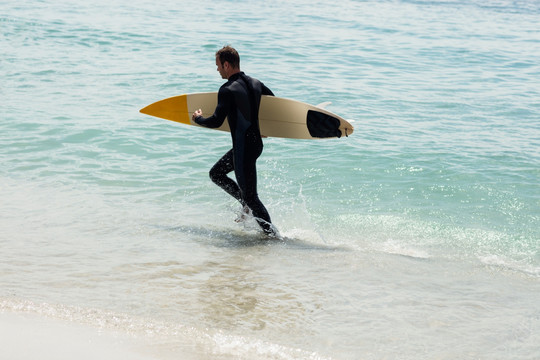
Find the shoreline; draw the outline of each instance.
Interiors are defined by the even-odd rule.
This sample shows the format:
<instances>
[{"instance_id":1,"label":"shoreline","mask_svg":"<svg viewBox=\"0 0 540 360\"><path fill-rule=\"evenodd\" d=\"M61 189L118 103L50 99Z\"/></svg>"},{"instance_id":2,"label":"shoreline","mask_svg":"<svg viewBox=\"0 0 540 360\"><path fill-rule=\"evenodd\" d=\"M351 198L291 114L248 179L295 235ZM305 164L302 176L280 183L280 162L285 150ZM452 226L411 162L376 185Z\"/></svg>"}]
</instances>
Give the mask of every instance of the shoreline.
<instances>
[{"instance_id":1,"label":"shoreline","mask_svg":"<svg viewBox=\"0 0 540 360\"><path fill-rule=\"evenodd\" d=\"M156 359L153 357L142 353L140 344L136 344L135 340L125 336L114 334L108 331L96 328L89 325L75 324L65 320L58 320L32 314L25 314L13 312L0 312L0 337L3 343L2 352L8 359L19 360L30 360L38 358L44 360L69 360L73 359L84 360L88 359L115 360L122 359L145 360Z\"/></svg>"}]
</instances>

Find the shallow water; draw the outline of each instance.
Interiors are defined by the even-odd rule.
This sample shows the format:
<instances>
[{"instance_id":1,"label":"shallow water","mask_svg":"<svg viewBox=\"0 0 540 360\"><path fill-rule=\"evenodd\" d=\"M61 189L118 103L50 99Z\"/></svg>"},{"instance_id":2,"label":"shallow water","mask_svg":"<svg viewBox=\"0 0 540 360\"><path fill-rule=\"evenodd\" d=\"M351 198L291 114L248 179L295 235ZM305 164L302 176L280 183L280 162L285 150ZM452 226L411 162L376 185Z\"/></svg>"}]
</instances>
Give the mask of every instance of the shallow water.
<instances>
[{"instance_id":1,"label":"shallow water","mask_svg":"<svg viewBox=\"0 0 540 360\"><path fill-rule=\"evenodd\" d=\"M540 42L537 21L540 9L536 2L346 1L337 6L329 2L189 2L162 5L144 1L79 3L8 3L0 9L0 97L0 249L0 311L44 317L121 333L141 341L140 353L151 358L238 359L539 358L540 190ZM350 138L320 141L265 139L265 150L258 163L260 195L284 239L268 241L254 230L253 223L235 224L239 206L208 180L208 169L230 146L230 135L176 124L137 113L139 109L156 100L183 93L217 90L222 82L214 66L214 52L228 42L240 50L243 71L262 80L277 95L316 104L332 100L328 109L354 121L355 133Z\"/></svg>"}]
</instances>

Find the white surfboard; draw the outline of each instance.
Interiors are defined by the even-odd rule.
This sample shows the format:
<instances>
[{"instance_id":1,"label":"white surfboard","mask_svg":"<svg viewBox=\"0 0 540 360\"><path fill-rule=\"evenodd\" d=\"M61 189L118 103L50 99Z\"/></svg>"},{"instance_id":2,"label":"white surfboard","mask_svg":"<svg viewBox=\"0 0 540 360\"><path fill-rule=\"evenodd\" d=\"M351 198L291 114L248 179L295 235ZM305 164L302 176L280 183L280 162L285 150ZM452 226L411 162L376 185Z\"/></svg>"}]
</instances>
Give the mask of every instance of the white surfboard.
<instances>
[{"instance_id":1,"label":"white surfboard","mask_svg":"<svg viewBox=\"0 0 540 360\"><path fill-rule=\"evenodd\" d=\"M322 107L329 103L323 103L320 107L289 99L263 95L260 103L259 116L261 135L269 137L276 137L300 139L314 139L333 138L352 135L354 129L352 125L344 119ZM189 125L200 126L192 121L191 117L194 111L201 109L205 118L212 115L217 105L217 91L208 93L195 93L176 96L155 102L140 110L141 113ZM228 121L216 130L229 131Z\"/></svg>"}]
</instances>

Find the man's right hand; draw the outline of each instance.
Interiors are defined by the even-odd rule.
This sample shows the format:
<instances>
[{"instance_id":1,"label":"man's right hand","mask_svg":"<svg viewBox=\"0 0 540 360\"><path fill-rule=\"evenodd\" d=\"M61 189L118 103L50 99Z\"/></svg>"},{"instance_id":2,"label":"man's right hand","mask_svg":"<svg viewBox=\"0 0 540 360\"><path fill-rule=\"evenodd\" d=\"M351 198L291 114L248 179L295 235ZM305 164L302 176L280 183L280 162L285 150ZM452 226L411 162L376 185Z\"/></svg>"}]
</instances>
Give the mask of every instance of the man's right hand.
<instances>
[{"instance_id":1,"label":"man's right hand","mask_svg":"<svg viewBox=\"0 0 540 360\"><path fill-rule=\"evenodd\" d=\"M192 119L194 122L196 118L200 116L202 116L202 111L203 110L199 109L195 111L192 116Z\"/></svg>"}]
</instances>

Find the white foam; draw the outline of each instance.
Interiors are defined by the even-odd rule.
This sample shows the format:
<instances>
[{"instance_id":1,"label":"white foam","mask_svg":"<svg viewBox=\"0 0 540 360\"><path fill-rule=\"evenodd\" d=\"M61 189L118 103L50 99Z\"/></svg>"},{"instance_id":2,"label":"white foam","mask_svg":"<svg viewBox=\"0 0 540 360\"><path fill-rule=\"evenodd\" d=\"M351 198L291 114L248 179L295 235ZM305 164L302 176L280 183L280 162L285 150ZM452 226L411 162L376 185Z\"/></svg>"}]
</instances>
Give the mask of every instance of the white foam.
<instances>
[{"instance_id":1,"label":"white foam","mask_svg":"<svg viewBox=\"0 0 540 360\"><path fill-rule=\"evenodd\" d=\"M259 339L250 339L246 337L229 335L221 333L216 333L212 338L215 348L219 349L219 353L231 355L236 359L274 359L293 360L297 359L316 360L324 360L329 358L323 357L315 352L310 352L267 342Z\"/></svg>"},{"instance_id":2,"label":"white foam","mask_svg":"<svg viewBox=\"0 0 540 360\"><path fill-rule=\"evenodd\" d=\"M424 250L417 249L411 246L408 246L392 239L390 239L380 245L380 250L386 253L390 254L399 255L416 258L423 259L427 259L432 256Z\"/></svg>"},{"instance_id":3,"label":"white foam","mask_svg":"<svg viewBox=\"0 0 540 360\"><path fill-rule=\"evenodd\" d=\"M520 262L515 260L509 259L502 256L490 254L491 255L482 255L477 258L485 265L498 267L504 269L516 271L524 273L528 275L536 276L540 276L540 268L531 265L524 262Z\"/></svg>"},{"instance_id":4,"label":"white foam","mask_svg":"<svg viewBox=\"0 0 540 360\"><path fill-rule=\"evenodd\" d=\"M298 228L292 228L283 233L284 238L290 238L317 243L324 242L324 240L321 234L315 230Z\"/></svg>"}]
</instances>

